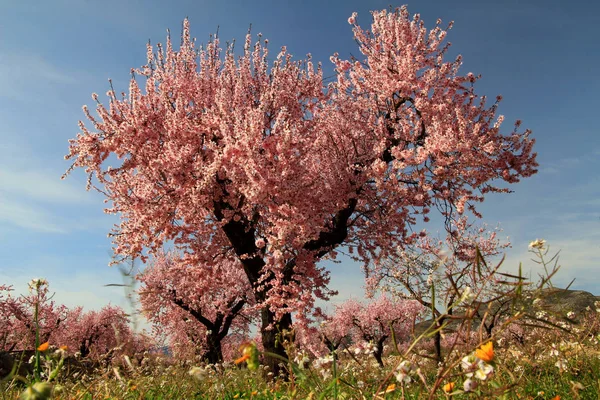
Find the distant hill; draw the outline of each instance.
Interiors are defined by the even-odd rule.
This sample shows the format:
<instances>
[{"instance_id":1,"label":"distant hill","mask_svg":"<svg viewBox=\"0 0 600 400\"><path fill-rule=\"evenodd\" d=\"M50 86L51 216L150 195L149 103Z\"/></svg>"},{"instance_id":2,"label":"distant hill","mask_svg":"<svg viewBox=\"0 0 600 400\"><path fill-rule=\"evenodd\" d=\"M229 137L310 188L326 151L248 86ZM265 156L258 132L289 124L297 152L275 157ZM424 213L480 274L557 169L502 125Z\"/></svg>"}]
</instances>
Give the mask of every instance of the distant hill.
<instances>
[{"instance_id":1,"label":"distant hill","mask_svg":"<svg viewBox=\"0 0 600 400\"><path fill-rule=\"evenodd\" d=\"M589 312L596 312L596 308L600 309L600 296L596 296L589 292L578 290L572 290L557 288L548 288L540 290L534 298L533 292L525 292L517 307L522 307L525 312L530 315L534 315L540 311L544 311L553 316L561 318L566 318L568 312L574 312L575 316L571 319L577 324L581 316ZM509 311L512 304L508 301L504 303L492 302L491 304L479 303L478 311L474 319L478 323L486 311L489 310L489 318L494 315L505 315ZM429 319L415 325L415 336L418 336L431 326L433 320ZM462 321L459 319L452 321L450 319L445 331L451 331ZM458 312L457 316L465 315Z\"/></svg>"}]
</instances>

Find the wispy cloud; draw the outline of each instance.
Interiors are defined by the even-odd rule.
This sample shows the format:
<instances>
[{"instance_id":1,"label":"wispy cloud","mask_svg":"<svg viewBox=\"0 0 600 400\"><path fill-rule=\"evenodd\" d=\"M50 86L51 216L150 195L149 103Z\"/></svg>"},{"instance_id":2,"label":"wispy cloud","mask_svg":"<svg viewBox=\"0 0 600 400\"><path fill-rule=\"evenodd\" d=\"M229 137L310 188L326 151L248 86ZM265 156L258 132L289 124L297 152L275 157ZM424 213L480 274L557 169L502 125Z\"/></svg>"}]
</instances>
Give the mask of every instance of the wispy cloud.
<instances>
[{"instance_id":1,"label":"wispy cloud","mask_svg":"<svg viewBox=\"0 0 600 400\"><path fill-rule=\"evenodd\" d=\"M39 93L42 88L47 89L54 85L72 84L78 82L73 76L66 72L62 71L39 55L30 53L2 53L0 56L3 60L0 64L0 97L6 97L19 100L34 101L45 101L44 97L36 97L33 93Z\"/></svg>"},{"instance_id":2,"label":"wispy cloud","mask_svg":"<svg viewBox=\"0 0 600 400\"><path fill-rule=\"evenodd\" d=\"M92 195L81 188L74 187L70 182L61 181L59 173L55 174L40 170L13 170L0 166L0 181L2 185L0 188L0 192L9 193L16 196L24 196L28 198L44 202L59 203L89 203L93 201Z\"/></svg>"},{"instance_id":3,"label":"wispy cloud","mask_svg":"<svg viewBox=\"0 0 600 400\"><path fill-rule=\"evenodd\" d=\"M600 149L595 149L575 157L565 157L552 160L543 163L539 173L546 174L557 174L566 172L567 170L574 169L589 168L590 165L600 162Z\"/></svg>"},{"instance_id":4,"label":"wispy cloud","mask_svg":"<svg viewBox=\"0 0 600 400\"><path fill-rule=\"evenodd\" d=\"M28 230L39 232L54 233L67 233L67 231L51 213L41 207L26 203L21 200L12 200L7 198L0 194L0 221Z\"/></svg>"}]
</instances>

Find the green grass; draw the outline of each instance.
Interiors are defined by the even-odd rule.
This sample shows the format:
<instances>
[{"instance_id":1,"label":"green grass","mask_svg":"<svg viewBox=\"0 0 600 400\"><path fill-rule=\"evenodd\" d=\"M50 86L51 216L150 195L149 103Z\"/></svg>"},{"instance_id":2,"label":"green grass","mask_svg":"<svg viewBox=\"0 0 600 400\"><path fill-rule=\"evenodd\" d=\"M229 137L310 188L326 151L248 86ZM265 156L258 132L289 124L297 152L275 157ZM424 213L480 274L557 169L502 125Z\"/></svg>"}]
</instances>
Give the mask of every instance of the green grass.
<instances>
[{"instance_id":1,"label":"green grass","mask_svg":"<svg viewBox=\"0 0 600 400\"><path fill-rule=\"evenodd\" d=\"M201 378L189 375L190 366L168 365L158 359L143 366L136 366L132 372L120 367L118 376L111 367L103 370L99 369L90 375L75 377L63 373L54 384L54 394L52 398L92 400L99 399L269 399L370 399L374 398L391 399L403 398L410 399L428 398L435 380L437 368L433 362L423 361L420 372L429 387L429 391L415 372L412 382L403 387L393 375L386 381L395 364L396 357L387 357L388 367L381 369L367 361L361 366L347 358L341 357L338 380L334 380L333 376L323 377L321 371L308 369L288 382L280 381L270 382L265 379L261 370L252 371L234 366L228 366L217 371L209 370ZM555 364L555 357L540 357L540 361L533 361L528 357L511 357L508 348L498 349L495 359L495 373L479 387L483 390L478 393L456 393L451 399L499 398L512 399L551 399L558 395L563 399L600 399L600 360L597 346L584 346L571 355L563 372ZM0 389L0 399L16 399L24 389L16 382L5 381ZM459 367L451 370L444 383L451 380L456 383L455 389L461 389L465 378ZM440 388L430 398L440 399L451 398ZM382 391L392 383L397 387L385 395ZM536 347L544 348L548 343L535 343Z\"/></svg>"}]
</instances>

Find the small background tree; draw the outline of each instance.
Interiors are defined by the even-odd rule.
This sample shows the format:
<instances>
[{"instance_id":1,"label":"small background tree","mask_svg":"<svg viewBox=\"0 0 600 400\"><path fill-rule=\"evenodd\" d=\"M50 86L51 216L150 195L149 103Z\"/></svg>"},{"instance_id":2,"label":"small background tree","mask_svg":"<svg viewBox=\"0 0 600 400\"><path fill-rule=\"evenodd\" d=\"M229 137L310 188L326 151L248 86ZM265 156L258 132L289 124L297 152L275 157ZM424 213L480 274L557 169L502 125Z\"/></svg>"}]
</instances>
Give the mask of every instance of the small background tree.
<instances>
[{"instance_id":1,"label":"small background tree","mask_svg":"<svg viewBox=\"0 0 600 400\"><path fill-rule=\"evenodd\" d=\"M155 259L138 278L142 285L139 291L143 313L149 321L153 323L156 333L167 335L175 355L189 357L198 354L206 362L215 364L223 361L222 342L230 333L247 334L255 313L252 308L253 302L251 290L240 263L234 259L217 259L211 264L190 264L185 258L179 257L174 253L158 254Z\"/></svg>"}]
</instances>

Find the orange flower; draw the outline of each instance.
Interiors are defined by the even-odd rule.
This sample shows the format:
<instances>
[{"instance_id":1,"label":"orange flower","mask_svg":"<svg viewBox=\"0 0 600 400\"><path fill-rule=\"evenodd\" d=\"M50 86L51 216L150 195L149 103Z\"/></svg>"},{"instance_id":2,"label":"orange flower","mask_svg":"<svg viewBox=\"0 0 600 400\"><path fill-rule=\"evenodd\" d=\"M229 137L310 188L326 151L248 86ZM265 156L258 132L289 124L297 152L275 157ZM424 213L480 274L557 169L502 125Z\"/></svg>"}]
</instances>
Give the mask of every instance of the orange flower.
<instances>
[{"instance_id":1,"label":"orange flower","mask_svg":"<svg viewBox=\"0 0 600 400\"><path fill-rule=\"evenodd\" d=\"M68 346L64 345L60 346L59 349L63 351L67 351L68 350Z\"/></svg>"},{"instance_id":2,"label":"orange flower","mask_svg":"<svg viewBox=\"0 0 600 400\"><path fill-rule=\"evenodd\" d=\"M384 395L392 392L396 390L396 384L392 383L393 384L388 385L385 391L379 393L380 395Z\"/></svg>"},{"instance_id":3,"label":"orange flower","mask_svg":"<svg viewBox=\"0 0 600 400\"><path fill-rule=\"evenodd\" d=\"M449 382L443 386L443 391L447 393L449 393L453 391L455 386L455 383L453 382Z\"/></svg>"},{"instance_id":4,"label":"orange flower","mask_svg":"<svg viewBox=\"0 0 600 400\"><path fill-rule=\"evenodd\" d=\"M239 364L249 359L250 357L250 355L248 354L244 354L243 356L239 358L234 361L235 364Z\"/></svg>"},{"instance_id":5,"label":"orange flower","mask_svg":"<svg viewBox=\"0 0 600 400\"><path fill-rule=\"evenodd\" d=\"M259 353L256 347L256 344L252 342L248 342L241 345L240 349L243 355L239 358L234 361L235 364L239 364L245 361L247 366L250 370L254 370L258 368L259 363L258 356L259 358Z\"/></svg>"},{"instance_id":6,"label":"orange flower","mask_svg":"<svg viewBox=\"0 0 600 400\"><path fill-rule=\"evenodd\" d=\"M45 342L45 343L40 344L37 349L38 351L43 352L47 350L48 350L49 346L49 342Z\"/></svg>"},{"instance_id":7,"label":"orange flower","mask_svg":"<svg viewBox=\"0 0 600 400\"><path fill-rule=\"evenodd\" d=\"M561 400L560 396L558 395L555 396L555 397L550 400Z\"/></svg>"},{"instance_id":8,"label":"orange flower","mask_svg":"<svg viewBox=\"0 0 600 400\"><path fill-rule=\"evenodd\" d=\"M476 357L485 362L489 362L493 360L494 357L494 353L493 344L491 341L484 344L477 349L476 349L475 353Z\"/></svg>"}]
</instances>

